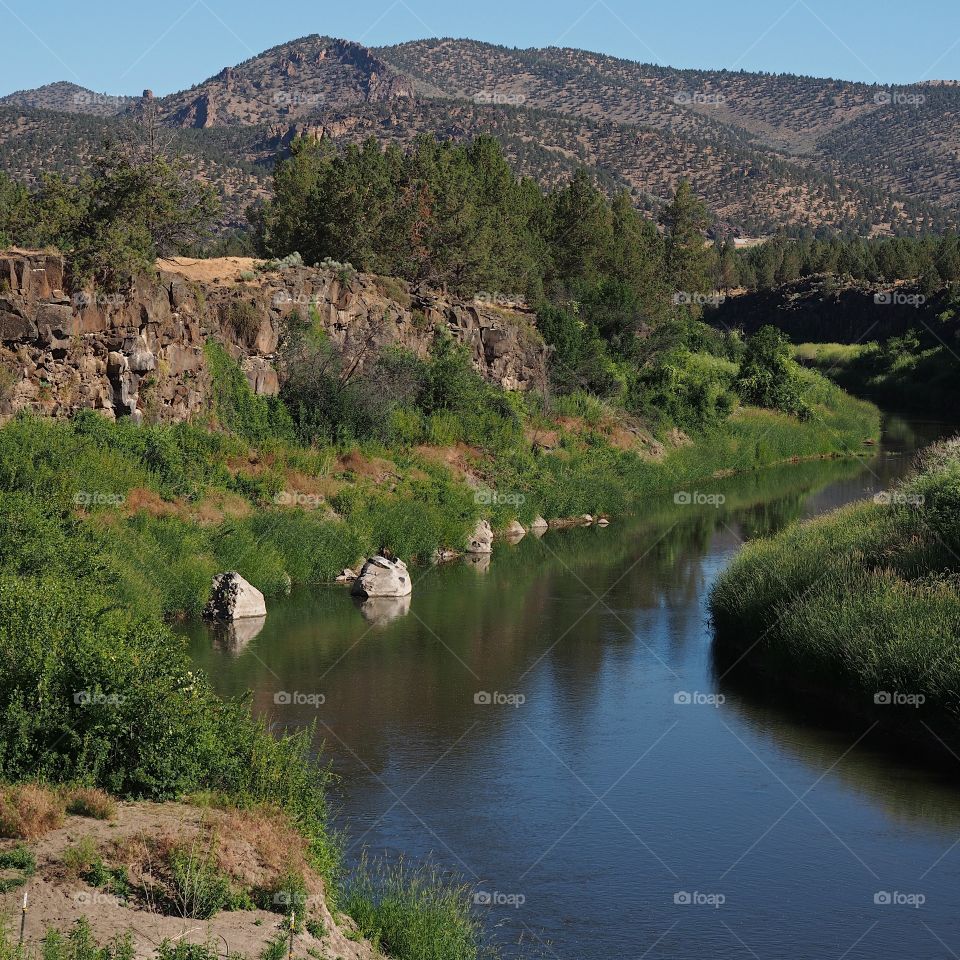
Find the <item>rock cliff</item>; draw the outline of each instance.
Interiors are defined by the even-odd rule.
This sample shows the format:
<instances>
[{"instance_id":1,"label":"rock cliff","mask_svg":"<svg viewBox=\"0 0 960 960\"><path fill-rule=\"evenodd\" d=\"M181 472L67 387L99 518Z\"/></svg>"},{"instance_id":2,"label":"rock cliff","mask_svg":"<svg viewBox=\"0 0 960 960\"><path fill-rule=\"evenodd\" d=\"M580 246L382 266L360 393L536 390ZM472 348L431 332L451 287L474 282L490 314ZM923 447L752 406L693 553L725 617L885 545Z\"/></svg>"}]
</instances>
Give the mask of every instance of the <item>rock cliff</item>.
<instances>
[{"instance_id":1,"label":"rock cliff","mask_svg":"<svg viewBox=\"0 0 960 960\"><path fill-rule=\"evenodd\" d=\"M257 273L253 260L161 261L154 275L142 277L124 294L69 290L68 265L61 255L13 250L0 253L0 419L22 410L63 417L88 407L112 418L131 417L136 421L175 422L210 414L211 385L203 348L208 339L218 339L241 365L253 389L260 395L276 395L280 386L274 362L285 319L296 309L302 317L312 313L348 358L362 363L388 345L399 344L423 356L442 330L468 346L475 366L487 380L509 390L526 390L544 385L547 353L530 311L458 300L434 291L412 291L401 281L330 268L289 267Z\"/></svg>"}]
</instances>

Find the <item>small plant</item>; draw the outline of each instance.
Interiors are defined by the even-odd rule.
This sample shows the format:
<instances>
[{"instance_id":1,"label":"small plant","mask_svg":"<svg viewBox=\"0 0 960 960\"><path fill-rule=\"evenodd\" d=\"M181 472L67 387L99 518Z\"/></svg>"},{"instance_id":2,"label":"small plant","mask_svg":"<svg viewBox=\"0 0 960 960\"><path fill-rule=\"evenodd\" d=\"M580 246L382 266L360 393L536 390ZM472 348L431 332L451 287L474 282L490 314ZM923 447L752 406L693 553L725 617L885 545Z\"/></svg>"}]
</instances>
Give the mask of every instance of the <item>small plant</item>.
<instances>
[{"instance_id":1,"label":"small plant","mask_svg":"<svg viewBox=\"0 0 960 960\"><path fill-rule=\"evenodd\" d=\"M65 849L62 856L62 862L72 877L78 877L87 875L99 857L95 842L92 837L86 836L76 844Z\"/></svg>"},{"instance_id":2,"label":"small plant","mask_svg":"<svg viewBox=\"0 0 960 960\"><path fill-rule=\"evenodd\" d=\"M268 942L258 956L258 960L283 960L287 952L287 939L288 935L285 931L281 931Z\"/></svg>"},{"instance_id":3,"label":"small plant","mask_svg":"<svg viewBox=\"0 0 960 960\"><path fill-rule=\"evenodd\" d=\"M262 262L255 265L256 272L275 272L295 267L300 267L304 266L302 257L298 251L279 259L274 259Z\"/></svg>"},{"instance_id":4,"label":"small plant","mask_svg":"<svg viewBox=\"0 0 960 960\"><path fill-rule=\"evenodd\" d=\"M209 943L200 944L179 940L175 943L168 940L163 940L157 950L156 960L221 960L221 953L215 944ZM232 952L225 955L223 960L243 960L242 954Z\"/></svg>"},{"instance_id":5,"label":"small plant","mask_svg":"<svg viewBox=\"0 0 960 960\"><path fill-rule=\"evenodd\" d=\"M112 939L103 945L99 945L94 937L88 921L85 917L80 917L66 936L60 931L49 929L43 939L41 955L43 960L134 960L135 953L131 933L127 933ZM18 960L25 959L21 947L16 955ZM4 958L11 955L6 951L1 951Z\"/></svg>"},{"instance_id":6,"label":"small plant","mask_svg":"<svg viewBox=\"0 0 960 960\"><path fill-rule=\"evenodd\" d=\"M239 342L250 348L255 342L261 326L262 318L257 308L253 303L243 300L235 300L228 306L225 317L225 325Z\"/></svg>"},{"instance_id":7,"label":"small plant","mask_svg":"<svg viewBox=\"0 0 960 960\"><path fill-rule=\"evenodd\" d=\"M122 866L113 868L108 866L98 855L91 864L89 869L83 876L85 880L93 886L107 891L122 899L127 899L131 894L131 886L126 868Z\"/></svg>"},{"instance_id":8,"label":"small plant","mask_svg":"<svg viewBox=\"0 0 960 960\"><path fill-rule=\"evenodd\" d=\"M0 879L0 893L5 893L23 885L36 871L36 862L32 853L21 843L8 850L0 853L0 870L9 870L18 871L19 875Z\"/></svg>"},{"instance_id":9,"label":"small plant","mask_svg":"<svg viewBox=\"0 0 960 960\"><path fill-rule=\"evenodd\" d=\"M232 893L230 879L217 868L213 852L213 840L206 850L198 851L195 847L188 849L180 847L173 849L168 856L175 908L181 916L197 919L208 919L231 903Z\"/></svg>"},{"instance_id":10,"label":"small plant","mask_svg":"<svg viewBox=\"0 0 960 960\"><path fill-rule=\"evenodd\" d=\"M98 788L84 787L78 787L68 792L66 799L66 813L101 820L108 820L113 818L116 812L116 802L106 793Z\"/></svg>"},{"instance_id":11,"label":"small plant","mask_svg":"<svg viewBox=\"0 0 960 960\"><path fill-rule=\"evenodd\" d=\"M316 918L311 918L306 921L305 927L308 933L316 939L321 940L325 937L327 932L325 923L321 920Z\"/></svg>"}]
</instances>

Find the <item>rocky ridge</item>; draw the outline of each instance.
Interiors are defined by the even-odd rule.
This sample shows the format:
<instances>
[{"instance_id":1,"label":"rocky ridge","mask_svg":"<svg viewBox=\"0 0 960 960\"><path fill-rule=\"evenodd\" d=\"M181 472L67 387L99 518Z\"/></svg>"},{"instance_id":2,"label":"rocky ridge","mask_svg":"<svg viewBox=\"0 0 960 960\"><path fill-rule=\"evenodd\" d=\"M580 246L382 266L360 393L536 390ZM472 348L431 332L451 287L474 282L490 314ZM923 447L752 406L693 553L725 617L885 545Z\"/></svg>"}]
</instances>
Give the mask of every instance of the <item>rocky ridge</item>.
<instances>
[{"instance_id":1,"label":"rocky ridge","mask_svg":"<svg viewBox=\"0 0 960 960\"><path fill-rule=\"evenodd\" d=\"M488 381L510 391L544 385L548 352L530 311L459 300L434 290L411 290L399 280L326 268L296 267L254 273L255 260L161 261L154 275L141 277L126 294L106 294L93 290L70 291L69 264L58 254L14 250L0 253L0 420L24 410L51 416L68 416L82 409L94 409L111 418L131 417L137 422L176 422L209 415L212 392L203 346L211 339L218 340L241 365L253 390L260 395L276 395L281 387L275 363L282 327L294 311L315 317L335 345L360 365L394 343L424 356L443 330L468 347L476 367Z\"/></svg>"}]
</instances>

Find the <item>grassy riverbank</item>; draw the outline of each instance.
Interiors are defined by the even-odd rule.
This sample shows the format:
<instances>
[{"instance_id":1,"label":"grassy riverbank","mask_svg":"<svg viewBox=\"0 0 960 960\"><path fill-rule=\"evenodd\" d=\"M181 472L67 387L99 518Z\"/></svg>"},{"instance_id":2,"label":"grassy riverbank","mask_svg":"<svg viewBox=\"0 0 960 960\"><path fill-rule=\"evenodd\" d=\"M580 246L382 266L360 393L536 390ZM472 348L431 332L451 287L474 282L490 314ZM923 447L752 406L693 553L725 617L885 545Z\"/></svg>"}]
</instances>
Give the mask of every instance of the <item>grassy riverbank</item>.
<instances>
[{"instance_id":1,"label":"grassy riverbank","mask_svg":"<svg viewBox=\"0 0 960 960\"><path fill-rule=\"evenodd\" d=\"M324 582L384 545L409 560L425 561L440 547L459 549L481 516L501 527L514 518L526 524L538 514L554 519L590 514L620 515L644 506L649 498L683 490L720 472L740 472L796 458L859 454L879 432L878 412L810 373L811 419L803 421L783 413L744 407L728 421L690 439L675 433L660 445L627 432L594 400L568 401L561 416L548 416L537 409L506 422L513 432L484 448L474 443L301 447L289 441L267 440L255 445L241 436L188 425L139 427L86 414L66 423L19 417L0 430L0 523L7 549L3 568L19 575L38 575L108 587L112 599L153 618L197 614L206 600L213 574L235 568L268 596L282 595L292 583Z\"/></svg>"},{"instance_id":2,"label":"grassy riverbank","mask_svg":"<svg viewBox=\"0 0 960 960\"><path fill-rule=\"evenodd\" d=\"M886 409L940 417L945 410L956 409L960 401L960 380L957 375L959 365L954 348L944 344L921 345L919 338L907 336L881 344L803 343L794 348L794 358L828 377L853 394L867 398Z\"/></svg>"},{"instance_id":3,"label":"grassy riverbank","mask_svg":"<svg viewBox=\"0 0 960 960\"><path fill-rule=\"evenodd\" d=\"M243 377L220 358L218 402L210 424L138 427L85 413L68 422L20 416L0 429L0 782L78 783L102 788L118 798L172 801L191 796L213 798L219 810L272 811L305 839L304 863L323 885L323 901L350 910L363 934L399 959L468 960L478 955L479 928L461 889L437 885L429 873L344 877L338 837L330 830L326 809L327 773L310 754L310 733L276 739L251 713L249 701L219 699L163 621L200 611L215 572L235 568L272 598L284 594L292 583L320 583L384 545L410 560L426 561L437 547L460 547L480 516L502 527L509 519L624 513L666 502L714 476L788 460L859 453L879 432L878 412L811 374L803 382L810 413L804 419L748 406L692 437L666 430L659 439L590 397L571 395L551 407L536 398L499 397L497 406L421 417L405 441L301 445L284 433L283 409L251 394Z\"/></svg>"},{"instance_id":4,"label":"grassy riverbank","mask_svg":"<svg viewBox=\"0 0 960 960\"><path fill-rule=\"evenodd\" d=\"M960 441L954 440L932 447L919 458L917 475L891 492L748 545L719 580L710 599L718 649L724 660L759 669L774 685L782 679L841 708L847 715L874 720L935 743L937 737L955 745L960 737L960 651L957 646L960 622Z\"/></svg>"}]
</instances>

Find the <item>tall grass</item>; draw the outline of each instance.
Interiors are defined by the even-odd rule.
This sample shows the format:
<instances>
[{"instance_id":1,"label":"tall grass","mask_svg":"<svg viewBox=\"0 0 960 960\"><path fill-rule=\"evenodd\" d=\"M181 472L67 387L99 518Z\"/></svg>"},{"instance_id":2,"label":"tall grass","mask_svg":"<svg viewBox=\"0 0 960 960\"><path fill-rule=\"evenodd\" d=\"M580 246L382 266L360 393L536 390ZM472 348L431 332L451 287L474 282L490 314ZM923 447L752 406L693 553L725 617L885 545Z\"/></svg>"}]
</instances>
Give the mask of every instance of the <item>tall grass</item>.
<instances>
[{"instance_id":1,"label":"tall grass","mask_svg":"<svg viewBox=\"0 0 960 960\"><path fill-rule=\"evenodd\" d=\"M805 682L856 714L873 715L887 693L921 697L922 707L907 718L944 721L955 738L960 720L960 560L960 443L936 446L921 462L920 474L877 502L862 502L816 520L791 527L774 538L749 544L716 583L710 602L719 650L761 668L767 674Z\"/></svg>"},{"instance_id":2,"label":"tall grass","mask_svg":"<svg viewBox=\"0 0 960 960\"><path fill-rule=\"evenodd\" d=\"M344 907L357 923L361 932L388 955L399 960L475 960L480 955L481 925L473 911L468 888L446 878L434 867L428 864L411 871L403 863L388 865L380 862L373 866L364 859L346 889Z\"/></svg>"}]
</instances>

